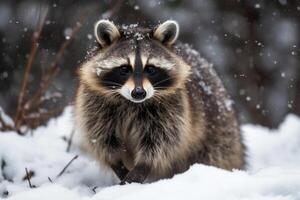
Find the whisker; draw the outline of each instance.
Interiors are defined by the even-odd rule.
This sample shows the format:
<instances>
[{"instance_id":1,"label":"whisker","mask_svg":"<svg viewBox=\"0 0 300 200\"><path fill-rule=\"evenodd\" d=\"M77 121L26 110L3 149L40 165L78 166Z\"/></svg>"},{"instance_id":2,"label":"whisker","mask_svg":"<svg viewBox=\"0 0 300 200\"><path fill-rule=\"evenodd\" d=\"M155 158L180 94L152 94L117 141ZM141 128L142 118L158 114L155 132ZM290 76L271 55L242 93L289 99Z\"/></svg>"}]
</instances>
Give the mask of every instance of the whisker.
<instances>
[{"instance_id":1,"label":"whisker","mask_svg":"<svg viewBox=\"0 0 300 200\"><path fill-rule=\"evenodd\" d=\"M110 71L112 69L101 67L96 67L99 69L105 71Z\"/></svg>"},{"instance_id":2,"label":"whisker","mask_svg":"<svg viewBox=\"0 0 300 200\"><path fill-rule=\"evenodd\" d=\"M153 87L156 89L168 89L170 87Z\"/></svg>"},{"instance_id":3,"label":"whisker","mask_svg":"<svg viewBox=\"0 0 300 200\"><path fill-rule=\"evenodd\" d=\"M101 83L114 84L113 86L119 86L121 87L124 86L116 82L112 81L101 81Z\"/></svg>"},{"instance_id":4,"label":"whisker","mask_svg":"<svg viewBox=\"0 0 300 200\"><path fill-rule=\"evenodd\" d=\"M153 87L154 87L161 83L165 82L169 80L174 79L173 77L168 77L170 78L164 79L154 84Z\"/></svg>"}]
</instances>

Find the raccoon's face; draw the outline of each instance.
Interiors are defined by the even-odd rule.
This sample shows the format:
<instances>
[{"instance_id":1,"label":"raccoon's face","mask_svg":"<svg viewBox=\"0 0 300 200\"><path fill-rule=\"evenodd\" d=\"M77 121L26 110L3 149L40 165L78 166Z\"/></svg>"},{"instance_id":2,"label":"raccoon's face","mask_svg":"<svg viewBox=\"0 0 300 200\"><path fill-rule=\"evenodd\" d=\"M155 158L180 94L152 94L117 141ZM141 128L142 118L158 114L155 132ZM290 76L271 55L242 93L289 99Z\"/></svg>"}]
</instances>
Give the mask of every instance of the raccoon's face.
<instances>
[{"instance_id":1,"label":"raccoon's face","mask_svg":"<svg viewBox=\"0 0 300 200\"><path fill-rule=\"evenodd\" d=\"M158 97L175 92L179 88L183 87L186 80L189 74L190 68L187 64L172 52L172 44L176 41L179 30L178 24L174 21L167 21L152 30L139 28L133 25L119 28L111 22L107 20L101 20L95 24L95 36L101 47L101 51L83 65L80 70L80 75L81 81L85 82L90 88L98 91L102 94L111 96L120 95L133 102L138 103L142 102L148 99Z\"/></svg>"}]
</instances>

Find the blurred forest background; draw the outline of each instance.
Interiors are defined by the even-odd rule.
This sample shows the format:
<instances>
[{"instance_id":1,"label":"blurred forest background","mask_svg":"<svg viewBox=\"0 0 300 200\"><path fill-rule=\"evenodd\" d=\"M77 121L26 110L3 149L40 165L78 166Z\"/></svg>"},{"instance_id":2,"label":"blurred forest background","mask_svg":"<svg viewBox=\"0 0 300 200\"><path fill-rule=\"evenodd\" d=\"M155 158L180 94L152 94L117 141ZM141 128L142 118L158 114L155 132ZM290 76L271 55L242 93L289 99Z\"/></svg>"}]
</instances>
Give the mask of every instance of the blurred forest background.
<instances>
[{"instance_id":1,"label":"blurred forest background","mask_svg":"<svg viewBox=\"0 0 300 200\"><path fill-rule=\"evenodd\" d=\"M300 0L294 0L228 0L224 1L218 0L131 0L127 1L115 0L94 1L64 0L59 1L25 0L0 0L0 105L4 111L14 118L18 105L18 100L26 67L32 54L34 31L42 28L36 44L36 51L28 78L28 86L25 90L24 97L24 102L34 96L41 86L43 77L55 66L51 84L47 85L40 98L45 108L57 109L72 103L77 86L76 69L85 60L87 53L96 45L93 33L93 25L99 19L109 17L119 24L138 23L144 25L153 25L168 19L174 19L178 21L181 27L180 40L189 43L214 65L235 102L241 122L257 123L275 128L288 113L300 114ZM59 114L62 109L58 109L53 115ZM38 113L43 108L37 105Z\"/></svg>"}]
</instances>

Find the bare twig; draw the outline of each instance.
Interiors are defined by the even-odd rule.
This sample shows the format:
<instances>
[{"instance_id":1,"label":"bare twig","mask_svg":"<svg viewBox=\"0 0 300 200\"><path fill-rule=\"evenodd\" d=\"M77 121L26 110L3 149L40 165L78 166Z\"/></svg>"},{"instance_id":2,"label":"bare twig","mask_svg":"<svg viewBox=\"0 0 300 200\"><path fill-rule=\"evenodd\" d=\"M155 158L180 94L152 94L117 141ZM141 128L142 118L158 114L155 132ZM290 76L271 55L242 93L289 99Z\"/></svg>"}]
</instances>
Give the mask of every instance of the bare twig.
<instances>
[{"instance_id":1,"label":"bare twig","mask_svg":"<svg viewBox=\"0 0 300 200\"><path fill-rule=\"evenodd\" d=\"M27 180L30 188L34 188L37 186L33 185L32 186L31 180L30 180L32 176L33 175L30 175L27 169L28 168L25 168L26 176L25 177Z\"/></svg>"},{"instance_id":2,"label":"bare twig","mask_svg":"<svg viewBox=\"0 0 300 200\"><path fill-rule=\"evenodd\" d=\"M61 59L66 49L71 43L71 42L78 31L80 30L82 22L77 22L71 34L69 39L64 42L61 46L54 60L50 65L44 74L44 75L41 80L40 88L38 89L30 100L29 99L25 105L25 108L28 110L37 102L42 98L42 96L44 93L48 88L52 82L52 81L54 77L57 73L59 71L59 67L58 63Z\"/></svg>"},{"instance_id":3,"label":"bare twig","mask_svg":"<svg viewBox=\"0 0 300 200\"><path fill-rule=\"evenodd\" d=\"M53 61L47 69L45 73L43 73L43 75L41 79L40 87L38 89L32 96L24 105L24 110L29 113L33 112L34 109L39 108L41 104L44 100L43 96L49 87L52 83L55 76L59 70L59 66L58 64L61 59L63 56L67 48L71 43L75 36L78 32L82 26L82 24L85 18L85 14L82 14L80 19L73 28L72 30L73 30L71 34L67 40L62 44L57 53L56 56ZM46 116L50 118L55 115L50 115L49 111L47 115L43 114L40 115L47 119ZM26 121L27 120L28 122L28 116L25 121L25 116L22 122ZM37 120L37 118L34 119Z\"/></svg>"},{"instance_id":4,"label":"bare twig","mask_svg":"<svg viewBox=\"0 0 300 200\"><path fill-rule=\"evenodd\" d=\"M68 139L67 147L66 151L69 152L71 148L74 134L75 133L75 129L73 128L69 138Z\"/></svg>"},{"instance_id":5,"label":"bare twig","mask_svg":"<svg viewBox=\"0 0 300 200\"><path fill-rule=\"evenodd\" d=\"M62 170L57 176L58 179L61 175L63 175L63 174L66 170L72 163L74 160L78 158L78 155L77 155L73 157Z\"/></svg>"},{"instance_id":6,"label":"bare twig","mask_svg":"<svg viewBox=\"0 0 300 200\"><path fill-rule=\"evenodd\" d=\"M40 12L42 15L32 37L32 43L31 50L26 63L21 87L16 111L14 118L14 124L12 125L6 124L4 120L0 117L0 131L15 130L20 134L24 134L23 128L21 132L21 127L25 125L25 128L29 129L33 129L45 122L52 117L60 113L58 112L50 111L45 113L40 111L45 102L54 98L59 98L59 95L51 95L45 99L45 94L48 89L51 85L57 73L59 72L60 68L59 62L60 62L64 55L66 50L74 39L76 35L79 31L86 17L87 10L82 13L78 22L74 26L70 35L61 45L55 57L48 67L44 68L46 69L42 71L39 87L34 91L32 95L25 95L28 90L29 76L32 69L33 65L38 49L38 44L41 33L43 29L48 12L48 7L45 8L47 9ZM102 15L102 18L113 18L120 9L122 5L123 0L116 0L112 7ZM67 150L69 150L72 142L71 143L71 139L68 144Z\"/></svg>"},{"instance_id":7,"label":"bare twig","mask_svg":"<svg viewBox=\"0 0 300 200\"><path fill-rule=\"evenodd\" d=\"M27 63L25 67L24 77L22 82L20 94L19 96L17 109L15 117L15 123L16 129L20 129L19 128L21 124L20 118L22 117L23 111L22 106L23 108L23 103L28 82L28 78L37 52L38 46L38 41L42 31L43 27L44 26L46 17L48 13L48 8L47 6L45 11L43 11L43 15L41 18L40 22L37 27L37 29L38 30L34 31L32 38L32 45L31 50Z\"/></svg>"},{"instance_id":8,"label":"bare twig","mask_svg":"<svg viewBox=\"0 0 300 200\"><path fill-rule=\"evenodd\" d=\"M99 186L94 186L94 187L90 189L96 194L97 193L96 190L98 187Z\"/></svg>"},{"instance_id":9,"label":"bare twig","mask_svg":"<svg viewBox=\"0 0 300 200\"><path fill-rule=\"evenodd\" d=\"M48 178L49 182L53 183L52 179L49 177Z\"/></svg>"}]
</instances>

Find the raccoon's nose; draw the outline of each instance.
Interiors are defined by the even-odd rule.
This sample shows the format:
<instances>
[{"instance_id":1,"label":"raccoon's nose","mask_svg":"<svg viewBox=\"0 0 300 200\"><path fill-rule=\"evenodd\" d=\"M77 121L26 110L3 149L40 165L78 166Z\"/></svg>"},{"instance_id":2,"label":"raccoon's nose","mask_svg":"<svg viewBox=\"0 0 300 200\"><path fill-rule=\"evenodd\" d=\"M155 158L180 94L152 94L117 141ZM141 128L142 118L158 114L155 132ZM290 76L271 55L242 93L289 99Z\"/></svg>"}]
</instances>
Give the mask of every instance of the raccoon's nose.
<instances>
[{"instance_id":1,"label":"raccoon's nose","mask_svg":"<svg viewBox=\"0 0 300 200\"><path fill-rule=\"evenodd\" d=\"M131 93L131 95L134 99L139 100L141 100L145 98L146 96L146 91L141 87L136 87Z\"/></svg>"}]
</instances>

